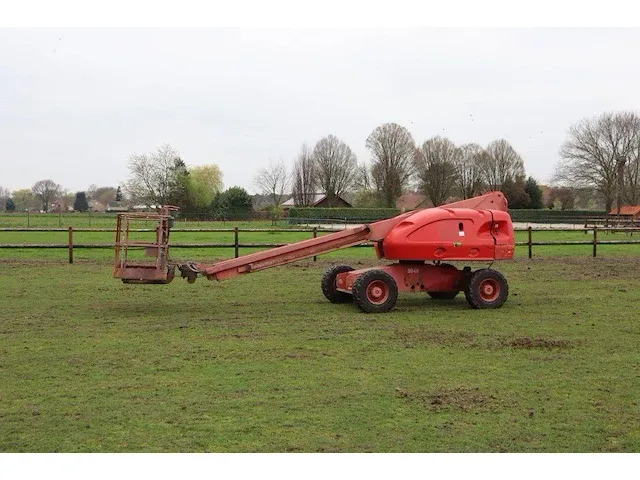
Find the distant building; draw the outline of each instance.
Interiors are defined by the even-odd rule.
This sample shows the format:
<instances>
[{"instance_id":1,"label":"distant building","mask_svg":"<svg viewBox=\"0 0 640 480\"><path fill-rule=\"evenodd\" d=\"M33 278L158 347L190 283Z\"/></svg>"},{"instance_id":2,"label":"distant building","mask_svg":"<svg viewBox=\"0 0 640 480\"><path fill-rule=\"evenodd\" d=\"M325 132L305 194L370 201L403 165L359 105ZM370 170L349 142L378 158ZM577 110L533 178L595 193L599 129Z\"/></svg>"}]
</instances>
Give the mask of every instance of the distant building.
<instances>
[{"instance_id":1,"label":"distant building","mask_svg":"<svg viewBox=\"0 0 640 480\"><path fill-rule=\"evenodd\" d=\"M88 205L89 203L89 210L93 212L103 212L106 210L106 206L102 203L96 200L91 199L93 200L89 200Z\"/></svg>"},{"instance_id":2,"label":"distant building","mask_svg":"<svg viewBox=\"0 0 640 480\"><path fill-rule=\"evenodd\" d=\"M74 210L72 206L66 206L63 204L59 202L55 202L51 204L50 203L49 213L73 212Z\"/></svg>"},{"instance_id":3,"label":"distant building","mask_svg":"<svg viewBox=\"0 0 640 480\"><path fill-rule=\"evenodd\" d=\"M324 194L315 194L313 201L310 207L323 208L329 208L327 196ZM343 208L351 208L352 204L346 200L340 195L337 200L337 205L334 205L334 207ZM289 208L296 207L295 199L292 197L280 205L284 208L282 209L288 210Z\"/></svg>"},{"instance_id":4,"label":"distant building","mask_svg":"<svg viewBox=\"0 0 640 480\"><path fill-rule=\"evenodd\" d=\"M260 210L264 208L274 206L273 195L268 195L257 194L252 196L252 205L254 210ZM290 195L284 195L284 200L288 200L290 197Z\"/></svg>"},{"instance_id":5,"label":"distant building","mask_svg":"<svg viewBox=\"0 0 640 480\"><path fill-rule=\"evenodd\" d=\"M625 205L620 207L619 213L617 207L612 209L609 213L609 215L613 215L617 216L618 214L622 217L635 221L640 221L640 205Z\"/></svg>"},{"instance_id":6,"label":"distant building","mask_svg":"<svg viewBox=\"0 0 640 480\"><path fill-rule=\"evenodd\" d=\"M402 212L407 211L418 209L427 208L431 207L432 205L428 198L424 195L418 193L412 192L406 192L401 195L396 201L395 207Z\"/></svg>"}]
</instances>

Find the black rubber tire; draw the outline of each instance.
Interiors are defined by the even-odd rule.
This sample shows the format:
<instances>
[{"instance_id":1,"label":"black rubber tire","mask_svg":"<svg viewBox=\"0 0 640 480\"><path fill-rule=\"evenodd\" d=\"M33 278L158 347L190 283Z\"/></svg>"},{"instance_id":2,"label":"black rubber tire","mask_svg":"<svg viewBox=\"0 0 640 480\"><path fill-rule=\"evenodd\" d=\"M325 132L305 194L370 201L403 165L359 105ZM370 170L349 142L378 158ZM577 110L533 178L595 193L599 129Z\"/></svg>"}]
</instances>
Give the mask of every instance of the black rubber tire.
<instances>
[{"instance_id":1,"label":"black rubber tire","mask_svg":"<svg viewBox=\"0 0 640 480\"><path fill-rule=\"evenodd\" d=\"M393 277L387 273L381 270L370 270L359 276L354 282L352 287L353 301L364 313L381 313L389 311L395 307L398 294L398 287ZM388 294L384 300L380 303L375 303L370 300L367 293L369 286L374 282L383 282L386 286Z\"/></svg>"},{"instance_id":2,"label":"black rubber tire","mask_svg":"<svg viewBox=\"0 0 640 480\"><path fill-rule=\"evenodd\" d=\"M477 309L499 308L505 303L508 297L508 284L506 279L500 272L490 269L480 269L471 274L465 293L466 298L471 307ZM483 294L482 289L482 285L487 282L499 290L489 299L487 294Z\"/></svg>"},{"instance_id":3,"label":"black rubber tire","mask_svg":"<svg viewBox=\"0 0 640 480\"><path fill-rule=\"evenodd\" d=\"M453 291L428 291L427 294L432 298L435 300L451 300L455 298L459 293L459 291L455 290Z\"/></svg>"},{"instance_id":4,"label":"black rubber tire","mask_svg":"<svg viewBox=\"0 0 640 480\"><path fill-rule=\"evenodd\" d=\"M321 287L324 295L331 303L347 303L352 301L352 294L347 293L336 290L336 278L339 273L349 272L354 270L351 266L345 265L337 265L327 270L323 276L321 283Z\"/></svg>"}]
</instances>

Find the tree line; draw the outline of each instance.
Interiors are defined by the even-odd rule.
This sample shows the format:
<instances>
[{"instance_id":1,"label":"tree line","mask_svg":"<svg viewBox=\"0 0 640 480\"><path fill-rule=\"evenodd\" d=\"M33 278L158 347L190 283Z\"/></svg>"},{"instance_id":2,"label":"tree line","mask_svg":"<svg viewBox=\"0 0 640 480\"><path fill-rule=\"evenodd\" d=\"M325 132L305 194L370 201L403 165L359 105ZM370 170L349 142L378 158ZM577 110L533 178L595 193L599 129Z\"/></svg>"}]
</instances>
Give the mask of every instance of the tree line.
<instances>
[{"instance_id":1,"label":"tree line","mask_svg":"<svg viewBox=\"0 0 640 480\"><path fill-rule=\"evenodd\" d=\"M270 197L272 204L278 206L290 193L298 206L312 205L317 193L326 195L329 205L336 205L339 198L347 193L355 193L355 204L360 207L394 207L398 198L408 189L422 193L435 207L453 199L466 199L490 190L504 191L511 208L553 208L572 209L576 204L583 208L600 199L608 212L615 206L640 203L640 117L635 111L610 112L581 120L568 128L567 138L560 148L549 202L543 203L541 187L531 176L527 178L522 157L505 139L498 139L484 146L473 143L457 145L444 136L434 136L418 144L407 129L395 123L386 123L375 128L364 142L371 160L360 163L350 146L333 134L327 135L311 146L304 143L290 166L283 160L270 161L253 176L253 184L259 192ZM188 168L177 150L165 143L154 152L129 155L128 162L130 177L117 188L91 186L87 191L72 193L50 179L38 181L31 188L12 191L0 187L0 208L22 211L31 209L48 211L52 208L87 211L90 202L97 201L104 204L124 199L149 205L173 204L188 212L204 212L222 215L248 206L251 197L242 187L233 187L223 192L222 172L216 163Z\"/></svg>"},{"instance_id":2,"label":"tree line","mask_svg":"<svg viewBox=\"0 0 640 480\"><path fill-rule=\"evenodd\" d=\"M614 206L619 207L625 204L636 205L640 204L640 118L637 113L630 111L607 112L597 116L583 119L569 128L567 138L559 150L561 160L557 163L554 181L566 187L593 188L603 199L607 212L612 211Z\"/></svg>"},{"instance_id":3,"label":"tree line","mask_svg":"<svg viewBox=\"0 0 640 480\"><path fill-rule=\"evenodd\" d=\"M88 190L72 193L51 179L37 181L31 188L18 189L12 192L0 186L0 206L9 212L20 211L40 211L45 212L56 211L67 211L71 209L83 212L89 210L89 202L94 201L99 202L104 205L122 199L122 193L120 187L115 187L91 185Z\"/></svg>"},{"instance_id":4,"label":"tree line","mask_svg":"<svg viewBox=\"0 0 640 480\"><path fill-rule=\"evenodd\" d=\"M310 206L318 192L326 195L329 206L336 206L339 198L349 192L356 192L356 203L361 207L395 207L397 199L409 188L424 194L435 206L441 205L453 198L466 199L491 190L503 190L513 208L542 208L542 192L534 178L526 178L523 159L505 139L495 140L485 147L472 143L458 146L445 137L435 136L418 145L409 131L396 123L386 123L374 129L364 144L371 155L371 161L359 164L350 146L332 134L322 138L312 148L303 143L290 171L282 159L277 162L271 161L254 176L254 184L262 194L269 195L275 205L279 205L290 190L297 206Z\"/></svg>"},{"instance_id":5,"label":"tree line","mask_svg":"<svg viewBox=\"0 0 640 480\"><path fill-rule=\"evenodd\" d=\"M198 166L188 169L178 152L168 144L163 144L155 152L129 155L128 162L130 177L118 187L98 187L92 184L87 191L80 191L73 194L51 179L37 181L30 189L20 189L12 192L0 186L0 202L7 211L18 211L33 210L45 212L73 210L82 212L89 211L91 203L96 202L104 207L115 202L126 201L144 206L174 204L188 211L209 209L222 188L222 172L216 164ZM219 199L218 203L223 205L227 204Z\"/></svg>"}]
</instances>

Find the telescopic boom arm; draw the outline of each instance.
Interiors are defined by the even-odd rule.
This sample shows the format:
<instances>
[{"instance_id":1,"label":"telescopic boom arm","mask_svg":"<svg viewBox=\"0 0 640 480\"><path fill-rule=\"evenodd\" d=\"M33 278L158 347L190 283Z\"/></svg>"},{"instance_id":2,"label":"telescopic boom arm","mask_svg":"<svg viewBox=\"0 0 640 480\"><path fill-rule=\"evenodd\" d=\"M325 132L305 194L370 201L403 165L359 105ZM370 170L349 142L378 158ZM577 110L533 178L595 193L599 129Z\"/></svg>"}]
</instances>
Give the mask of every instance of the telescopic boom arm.
<instances>
[{"instance_id":1,"label":"telescopic boom arm","mask_svg":"<svg viewBox=\"0 0 640 480\"><path fill-rule=\"evenodd\" d=\"M183 275L192 283L199 273L211 280L225 280L236 276L290 263L305 258L372 241L381 242L395 226L417 212L411 211L392 218L343 230L338 232L264 251L246 255L236 258L212 264L189 262L178 266ZM502 192L491 192L481 196L441 206L438 208L468 208L507 211L507 204Z\"/></svg>"}]
</instances>

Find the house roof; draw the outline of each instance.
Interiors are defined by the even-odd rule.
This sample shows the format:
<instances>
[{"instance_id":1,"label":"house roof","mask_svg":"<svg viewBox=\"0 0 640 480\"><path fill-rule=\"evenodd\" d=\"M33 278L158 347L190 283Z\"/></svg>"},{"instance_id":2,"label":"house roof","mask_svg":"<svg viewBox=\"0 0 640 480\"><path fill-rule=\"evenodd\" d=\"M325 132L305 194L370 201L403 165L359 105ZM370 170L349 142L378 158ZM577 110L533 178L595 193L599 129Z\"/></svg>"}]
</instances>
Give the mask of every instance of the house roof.
<instances>
[{"instance_id":1,"label":"house roof","mask_svg":"<svg viewBox=\"0 0 640 480\"><path fill-rule=\"evenodd\" d=\"M425 196L414 192L408 192L401 195L396 201L396 208L400 210L413 210L419 207L426 207L425 203L427 203L429 199Z\"/></svg>"},{"instance_id":2,"label":"house roof","mask_svg":"<svg viewBox=\"0 0 640 480\"><path fill-rule=\"evenodd\" d=\"M636 215L640 213L640 205L625 205L620 207L620 210L619 214L624 215ZM618 209L617 207L612 209L609 213L609 215L617 215L618 213Z\"/></svg>"},{"instance_id":3,"label":"house roof","mask_svg":"<svg viewBox=\"0 0 640 480\"><path fill-rule=\"evenodd\" d=\"M254 209L258 209L269 206L273 206L274 204L272 195L256 194L252 196L252 202ZM287 199L289 198L289 195L285 195L284 198Z\"/></svg>"},{"instance_id":4,"label":"house roof","mask_svg":"<svg viewBox=\"0 0 640 480\"><path fill-rule=\"evenodd\" d=\"M315 193L313 201L311 205L315 206L321 202L326 198L326 195L321 193ZM282 203L283 208L284 207L291 207L296 206L294 197L291 197L286 201ZM343 200L346 204L347 203L351 204L341 196L338 197Z\"/></svg>"}]
</instances>

